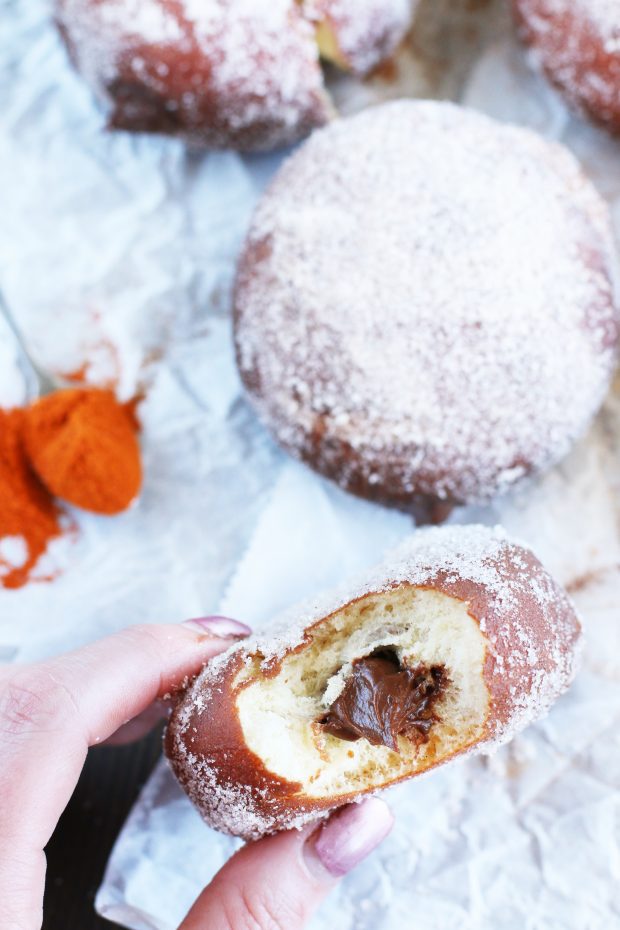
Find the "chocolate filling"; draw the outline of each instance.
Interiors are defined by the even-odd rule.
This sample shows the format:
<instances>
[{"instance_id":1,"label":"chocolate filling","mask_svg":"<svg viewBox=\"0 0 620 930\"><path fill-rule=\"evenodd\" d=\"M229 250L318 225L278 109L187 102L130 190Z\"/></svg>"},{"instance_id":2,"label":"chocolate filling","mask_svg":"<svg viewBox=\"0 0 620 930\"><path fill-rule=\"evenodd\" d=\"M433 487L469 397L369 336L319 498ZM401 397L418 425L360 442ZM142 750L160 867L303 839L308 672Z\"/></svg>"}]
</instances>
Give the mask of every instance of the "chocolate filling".
<instances>
[{"instance_id":1,"label":"chocolate filling","mask_svg":"<svg viewBox=\"0 0 620 930\"><path fill-rule=\"evenodd\" d=\"M384 745L398 752L397 736L402 735L417 742L427 742L431 726L438 720L434 707L450 682L444 666L429 666L421 664L413 668L402 666L392 650L379 650L370 656L353 661L351 673L345 682L344 688L329 710L319 721L327 733L350 742L365 737L372 745Z\"/></svg>"}]
</instances>

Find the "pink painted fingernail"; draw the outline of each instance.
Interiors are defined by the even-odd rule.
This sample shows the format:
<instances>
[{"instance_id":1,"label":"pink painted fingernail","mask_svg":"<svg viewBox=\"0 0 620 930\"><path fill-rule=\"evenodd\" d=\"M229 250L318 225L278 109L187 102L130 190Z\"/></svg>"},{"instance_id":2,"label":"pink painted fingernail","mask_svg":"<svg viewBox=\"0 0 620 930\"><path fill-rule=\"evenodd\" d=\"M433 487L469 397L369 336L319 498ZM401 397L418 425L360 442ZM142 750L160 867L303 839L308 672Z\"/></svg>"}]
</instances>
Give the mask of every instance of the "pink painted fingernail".
<instances>
[{"instance_id":1,"label":"pink painted fingernail","mask_svg":"<svg viewBox=\"0 0 620 930\"><path fill-rule=\"evenodd\" d=\"M220 616L207 616L205 617L193 618L184 622L185 626L222 639L227 639L246 638L252 631L248 626L232 618Z\"/></svg>"},{"instance_id":2,"label":"pink painted fingernail","mask_svg":"<svg viewBox=\"0 0 620 930\"><path fill-rule=\"evenodd\" d=\"M394 819L386 804L377 798L369 798L359 804L350 804L331 816L308 841L310 856L314 855L329 874L335 877L341 877L350 871L384 840L392 828Z\"/></svg>"}]
</instances>

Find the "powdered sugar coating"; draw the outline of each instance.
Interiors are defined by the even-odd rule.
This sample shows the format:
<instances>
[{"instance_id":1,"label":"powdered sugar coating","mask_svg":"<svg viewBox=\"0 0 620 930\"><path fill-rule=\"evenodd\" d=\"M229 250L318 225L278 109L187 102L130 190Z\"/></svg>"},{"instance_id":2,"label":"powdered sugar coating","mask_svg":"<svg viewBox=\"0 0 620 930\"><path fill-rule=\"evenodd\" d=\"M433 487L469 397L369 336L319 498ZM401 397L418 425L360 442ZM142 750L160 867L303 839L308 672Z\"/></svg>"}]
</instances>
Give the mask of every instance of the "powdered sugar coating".
<instances>
[{"instance_id":1,"label":"powdered sugar coating","mask_svg":"<svg viewBox=\"0 0 620 930\"><path fill-rule=\"evenodd\" d=\"M575 12L579 19L597 30L606 43L620 38L620 0L541 0L526 0L522 5L531 7L532 11L531 15L533 19L539 19L540 28L549 28L547 17L564 13L570 8ZM611 44L610 49L615 48Z\"/></svg>"},{"instance_id":2,"label":"powdered sugar coating","mask_svg":"<svg viewBox=\"0 0 620 930\"><path fill-rule=\"evenodd\" d=\"M305 5L307 10L318 22L327 21L336 34L339 49L351 70L356 74L365 75L382 61L390 56L405 35L411 23L413 13L420 0L341 0L310 0Z\"/></svg>"},{"instance_id":3,"label":"powdered sugar coating","mask_svg":"<svg viewBox=\"0 0 620 930\"><path fill-rule=\"evenodd\" d=\"M237 355L241 374L261 416L284 447L355 493L407 508L417 494L450 501L483 501L503 491L528 474L556 463L585 429L604 398L615 361L619 327L612 282L614 260L608 210L569 152L524 129L498 124L484 116L447 103L400 101L380 106L321 130L287 161L258 206L240 263L235 298Z\"/></svg>"},{"instance_id":4,"label":"powdered sugar coating","mask_svg":"<svg viewBox=\"0 0 620 930\"><path fill-rule=\"evenodd\" d=\"M390 53L406 29L411 17L409 0L366 0L358 14L358 0L321 0L321 10L290 0L57 0L57 17L76 64L110 108L110 124L117 128L170 132L202 145L253 150L267 150L291 143L331 118L333 110L326 92L315 39L316 15L328 15L333 6L344 45L357 71L364 72Z\"/></svg>"},{"instance_id":5,"label":"powdered sugar coating","mask_svg":"<svg viewBox=\"0 0 620 930\"><path fill-rule=\"evenodd\" d=\"M513 0L514 6L522 37L532 46L534 62L543 68L554 83L558 85L572 104L587 111L596 119L615 131L620 131L620 0Z\"/></svg>"},{"instance_id":6,"label":"powdered sugar coating","mask_svg":"<svg viewBox=\"0 0 620 930\"><path fill-rule=\"evenodd\" d=\"M586 18L596 24L597 28L609 38L615 37L620 38L620 2L617 0L581 0L583 2L571 5L581 7Z\"/></svg>"},{"instance_id":7,"label":"powdered sugar coating","mask_svg":"<svg viewBox=\"0 0 620 930\"><path fill-rule=\"evenodd\" d=\"M456 526L422 530L391 552L376 569L304 605L298 605L276 619L269 632L250 638L209 662L174 713L167 737L167 753L182 784L207 821L217 829L250 838L284 827L298 827L327 813L330 805L292 801L283 812L283 786L257 770L241 784L231 780L229 769L234 772L242 753L232 738L214 754L193 750L188 744L195 738L200 741L201 715L206 713L209 729L221 726L220 715L231 715L230 684L244 664L260 653L264 670L307 642L309 629L345 606L365 596L405 585L432 588L465 601L488 641L484 673L492 704L486 734L476 748L491 751L526 725L544 715L574 677L579 653L579 626L572 603L529 550L508 540L500 527Z\"/></svg>"},{"instance_id":8,"label":"powdered sugar coating","mask_svg":"<svg viewBox=\"0 0 620 930\"><path fill-rule=\"evenodd\" d=\"M58 0L58 19L78 67L111 108L110 122L114 127L175 133L191 141L216 147L267 149L290 142L330 118L331 109L325 94L312 25L303 17L295 0L210 0L204 3L193 0Z\"/></svg>"}]
</instances>

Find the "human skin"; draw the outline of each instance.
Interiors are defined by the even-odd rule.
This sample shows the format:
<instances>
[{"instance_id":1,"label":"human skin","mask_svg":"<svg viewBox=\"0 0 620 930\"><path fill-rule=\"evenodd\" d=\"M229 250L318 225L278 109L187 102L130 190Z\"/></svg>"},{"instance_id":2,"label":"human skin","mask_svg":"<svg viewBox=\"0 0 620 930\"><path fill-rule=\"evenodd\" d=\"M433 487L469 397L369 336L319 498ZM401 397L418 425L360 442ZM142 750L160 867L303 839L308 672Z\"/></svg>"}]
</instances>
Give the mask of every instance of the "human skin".
<instances>
[{"instance_id":1,"label":"human skin","mask_svg":"<svg viewBox=\"0 0 620 930\"><path fill-rule=\"evenodd\" d=\"M73 652L33 665L0 667L0 899L3 930L36 930L41 927L46 863L44 849L76 785L89 747L107 741L122 742L144 735L161 714L162 701L210 659L250 632L245 625L225 617L204 617L174 625L135 626ZM343 807L317 828L284 832L244 846L220 871L199 897L178 930L299 930L342 875L354 868L390 831L393 819L385 803L372 797L361 804Z\"/></svg>"}]
</instances>

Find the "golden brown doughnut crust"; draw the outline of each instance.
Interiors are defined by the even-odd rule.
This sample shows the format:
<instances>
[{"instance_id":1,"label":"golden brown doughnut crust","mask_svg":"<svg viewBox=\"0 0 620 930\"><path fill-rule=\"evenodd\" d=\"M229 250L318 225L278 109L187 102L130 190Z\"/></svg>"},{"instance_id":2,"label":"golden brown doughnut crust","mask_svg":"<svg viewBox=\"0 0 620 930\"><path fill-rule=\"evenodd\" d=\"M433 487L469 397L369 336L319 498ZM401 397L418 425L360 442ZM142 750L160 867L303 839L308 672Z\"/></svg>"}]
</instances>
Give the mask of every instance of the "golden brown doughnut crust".
<instances>
[{"instance_id":1,"label":"golden brown doughnut crust","mask_svg":"<svg viewBox=\"0 0 620 930\"><path fill-rule=\"evenodd\" d=\"M477 621L488 642L483 674L490 698L490 708L483 735L475 747L490 749L511 738L513 734L545 713L574 676L580 625L571 602L530 551L505 539L502 531L473 526L423 530L388 556L385 563L369 576L307 607L297 608L284 618L285 638L267 637L241 643L209 664L186 693L172 715L165 738L165 751L178 779L204 817L214 828L249 838L304 823L359 795L339 796L337 800L310 798L300 793L300 786L272 774L246 745L236 710L234 680L249 656L262 655L262 672L275 675L285 654L305 648L313 629L335 612L367 595L404 586L431 589L466 602L469 615Z\"/></svg>"},{"instance_id":2,"label":"golden brown doughnut crust","mask_svg":"<svg viewBox=\"0 0 620 930\"><path fill-rule=\"evenodd\" d=\"M330 120L334 111L324 85L315 33L318 21L328 19L342 47L342 65L363 75L393 51L410 24L412 0L312 0L302 4L294 0L56 0L56 18L74 63L107 106L111 128L176 135L193 144L244 151L265 151L292 143Z\"/></svg>"},{"instance_id":3,"label":"golden brown doughnut crust","mask_svg":"<svg viewBox=\"0 0 620 930\"><path fill-rule=\"evenodd\" d=\"M573 106L583 111L615 133L620 132L620 7L615 0L512 0L515 18L520 36L531 48L534 61Z\"/></svg>"},{"instance_id":4,"label":"golden brown doughnut crust","mask_svg":"<svg viewBox=\"0 0 620 930\"><path fill-rule=\"evenodd\" d=\"M312 25L305 20L295 0L275 0L256 4L185 0L57 0L56 16L74 62L109 108L109 125L114 128L177 135L194 144L250 150L266 150L292 142L331 117L331 107L325 94Z\"/></svg>"}]
</instances>

